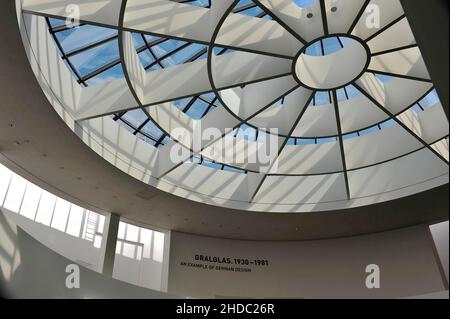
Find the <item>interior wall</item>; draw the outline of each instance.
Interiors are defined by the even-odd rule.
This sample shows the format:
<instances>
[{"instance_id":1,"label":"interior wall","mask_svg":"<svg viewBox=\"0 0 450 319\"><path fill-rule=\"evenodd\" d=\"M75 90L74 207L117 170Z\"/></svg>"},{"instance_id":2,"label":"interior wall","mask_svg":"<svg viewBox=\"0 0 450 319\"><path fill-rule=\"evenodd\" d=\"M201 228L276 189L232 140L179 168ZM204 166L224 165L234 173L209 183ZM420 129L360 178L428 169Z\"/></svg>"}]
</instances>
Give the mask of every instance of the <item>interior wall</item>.
<instances>
[{"instance_id":1,"label":"interior wall","mask_svg":"<svg viewBox=\"0 0 450 319\"><path fill-rule=\"evenodd\" d=\"M443 274L447 282L447 286L448 288L449 274L449 221L440 223L430 226L430 230L436 247L436 252L440 260L442 267Z\"/></svg>"},{"instance_id":2,"label":"interior wall","mask_svg":"<svg viewBox=\"0 0 450 319\"><path fill-rule=\"evenodd\" d=\"M433 251L433 244L429 236L428 226L420 225L415 227L368 235L317 241L279 242L244 241L219 239L172 232L171 237L171 252L169 270L169 293L195 297L238 297L279 298L398 298L426 294L446 290ZM215 266L238 267L230 264L195 260L195 255L234 259L267 260L268 266L249 265L240 267L252 270L250 272L218 270ZM378 265L380 270L380 289L368 289L366 285L366 267L372 264ZM207 267L200 268L194 265Z\"/></svg>"},{"instance_id":3,"label":"interior wall","mask_svg":"<svg viewBox=\"0 0 450 319\"><path fill-rule=\"evenodd\" d=\"M94 247L93 243L78 237L71 236L63 232L57 230L24 217L16 213L11 212L3 208L3 214L10 220L14 221L19 227L45 246L68 259L82 266L100 273L102 273L102 262L103 255L102 251L105 247L105 243L103 239L100 248ZM138 286L155 290L162 291L166 290L164 283L167 279L163 273L163 268L167 265L168 254L164 252L164 262L158 262L151 259L143 258L139 259L122 256L116 252L115 256L113 272L113 278ZM168 239L166 238L168 246Z\"/></svg>"},{"instance_id":4,"label":"interior wall","mask_svg":"<svg viewBox=\"0 0 450 319\"><path fill-rule=\"evenodd\" d=\"M38 223L16 213L13 213L3 208L3 213L8 219L12 220L22 229L45 246L53 250L57 253L85 267L98 272L102 272L101 263L102 255L99 248L94 247L93 243L78 237L74 237L45 225Z\"/></svg>"},{"instance_id":5,"label":"interior wall","mask_svg":"<svg viewBox=\"0 0 450 319\"><path fill-rule=\"evenodd\" d=\"M136 260L116 254L115 257L115 261L113 273L113 278L114 278L139 286L161 291L163 287L162 282L162 273L163 263L148 259Z\"/></svg>"},{"instance_id":6,"label":"interior wall","mask_svg":"<svg viewBox=\"0 0 450 319\"><path fill-rule=\"evenodd\" d=\"M79 267L80 271L80 289L68 289L65 284L68 274L66 270L67 265L74 264L74 262L54 252L36 240L18 226L12 219L7 219L0 209L0 293L2 297L33 298L80 298L84 299L95 298L119 298L123 299L130 298L174 298L173 295L139 287L102 275L83 267Z\"/></svg>"},{"instance_id":7,"label":"interior wall","mask_svg":"<svg viewBox=\"0 0 450 319\"><path fill-rule=\"evenodd\" d=\"M169 295L131 285L96 273L80 266L81 289L67 289L65 282L67 277L66 266L73 263L37 241L8 218L0 210L0 292L2 296L28 298L168 298L177 295L196 297L246 297L275 298L281 297L310 298L352 298L405 297L428 294L445 289L433 250L433 243L430 239L428 226L420 226L388 232L357 237L318 241L288 242L259 242L216 239L172 232L170 268ZM212 257L243 258L267 260L269 266L241 266L252 269L251 273L208 270L180 266L181 261L192 262L196 253ZM381 289L368 290L365 285L366 276L365 267L372 262L378 264L381 271ZM440 228L439 239L445 238L445 228ZM215 263L201 262L207 265Z\"/></svg>"}]
</instances>

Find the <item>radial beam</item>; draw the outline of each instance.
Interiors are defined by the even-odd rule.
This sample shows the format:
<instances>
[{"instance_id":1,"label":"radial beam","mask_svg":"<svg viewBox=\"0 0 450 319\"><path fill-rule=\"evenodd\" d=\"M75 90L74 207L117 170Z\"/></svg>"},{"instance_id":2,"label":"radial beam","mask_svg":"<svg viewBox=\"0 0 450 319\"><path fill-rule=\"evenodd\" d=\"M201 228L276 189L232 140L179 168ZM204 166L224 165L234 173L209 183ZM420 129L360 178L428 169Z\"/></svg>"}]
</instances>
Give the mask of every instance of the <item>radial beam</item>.
<instances>
[{"instance_id":1,"label":"radial beam","mask_svg":"<svg viewBox=\"0 0 450 319\"><path fill-rule=\"evenodd\" d=\"M285 29L293 36L304 45L307 44L307 40L306 40L295 30L300 23L298 16L300 12L298 7L297 7L289 0L274 0L270 1L264 0L254 0L257 4L264 12ZM293 23L291 14L297 13L296 21Z\"/></svg>"},{"instance_id":2,"label":"radial beam","mask_svg":"<svg viewBox=\"0 0 450 319\"><path fill-rule=\"evenodd\" d=\"M284 77L273 79L266 81L248 85L243 88L237 87L233 89L224 90L219 93L227 108L232 111L232 113L242 119L246 119L252 116L261 109L261 105L267 105L274 100L284 96L286 92L290 92L299 86L298 84L292 76L289 75Z\"/></svg>"},{"instance_id":3,"label":"radial beam","mask_svg":"<svg viewBox=\"0 0 450 319\"><path fill-rule=\"evenodd\" d=\"M372 53L372 56L376 54L380 54L380 52L397 50L400 48L416 44L414 37L409 24L406 18L403 19L375 37L374 37L369 41L367 43Z\"/></svg>"},{"instance_id":4,"label":"radial beam","mask_svg":"<svg viewBox=\"0 0 450 319\"><path fill-rule=\"evenodd\" d=\"M295 92L300 89L299 84L295 87L290 89L285 88L281 91L275 90L258 101L257 106L253 108L253 114L247 114L247 117L238 120L222 107L214 112L209 113L206 117L201 120L193 120L178 110L169 105L165 107L153 107L149 108L150 115L160 123L165 123L162 128L167 131L171 131L178 128L182 128L183 132L189 132L179 139L175 137L176 140L186 148L190 149L192 155L199 154L215 143L225 138L230 131L239 127L265 111L282 98L291 92ZM222 134L220 137L212 136L206 140L202 140L201 143L194 143L193 137L204 136L203 132L212 127L220 129ZM159 177L162 177L181 163L170 163L165 162L161 165L166 171L159 171ZM259 167L258 162L255 166Z\"/></svg>"},{"instance_id":5,"label":"radial beam","mask_svg":"<svg viewBox=\"0 0 450 319\"><path fill-rule=\"evenodd\" d=\"M368 40L380 34L397 22L404 16L404 12L398 0L371 0L363 9L362 14L350 33L362 39ZM375 24L373 17L377 17L377 21Z\"/></svg>"},{"instance_id":6,"label":"radial beam","mask_svg":"<svg viewBox=\"0 0 450 319\"><path fill-rule=\"evenodd\" d=\"M64 19L69 18L75 18L78 12L80 22L86 22L90 24L94 24L109 27L118 28L120 11L123 0L100 0L96 1L88 0L79 0L74 3L74 0L23 0L22 5L23 12L38 15L47 16Z\"/></svg>"},{"instance_id":7,"label":"radial beam","mask_svg":"<svg viewBox=\"0 0 450 319\"><path fill-rule=\"evenodd\" d=\"M384 71L369 69L365 70L369 73L384 75L389 77L393 77L420 82L431 83L432 83L432 80L430 79L423 78L419 77L406 75L397 73L395 73Z\"/></svg>"},{"instance_id":8,"label":"radial beam","mask_svg":"<svg viewBox=\"0 0 450 319\"><path fill-rule=\"evenodd\" d=\"M325 1L325 9L327 13L327 22L330 35L331 34L339 34L346 33L351 26L355 19L358 19L357 16L361 9L361 7L365 2L361 0L345 0L343 1Z\"/></svg>"},{"instance_id":9,"label":"radial beam","mask_svg":"<svg viewBox=\"0 0 450 319\"><path fill-rule=\"evenodd\" d=\"M80 22L128 31L144 33L174 39L208 45L212 36L212 32L228 6L233 4L233 0L223 0L213 3L212 9L192 6L167 0L127 0L123 23L119 23L122 0L101 0L97 1L81 0L77 1L75 6L72 0L24 0L23 11L27 13L64 19L71 19L78 11ZM222 32L217 39L216 44L227 48L293 59L298 50L302 47L301 43L280 25L274 21L238 14L231 13L223 23ZM70 8L78 8L72 12Z\"/></svg>"},{"instance_id":10,"label":"radial beam","mask_svg":"<svg viewBox=\"0 0 450 319\"><path fill-rule=\"evenodd\" d=\"M360 86L356 83L352 84L363 94L368 98L378 107L384 112L391 118L395 120L396 123L402 127L411 135L415 138L423 145L427 148L445 163L448 165L449 163L445 158L434 149L425 141L400 120L392 113L388 110L366 91Z\"/></svg>"},{"instance_id":11,"label":"radial beam","mask_svg":"<svg viewBox=\"0 0 450 319\"><path fill-rule=\"evenodd\" d=\"M321 13L321 9L317 2L306 8L301 8L295 4L293 0L254 0L255 3L278 23L297 39L304 44L308 43L314 39L324 35L322 21L320 17ZM311 14L312 18L307 16Z\"/></svg>"},{"instance_id":12,"label":"radial beam","mask_svg":"<svg viewBox=\"0 0 450 319\"><path fill-rule=\"evenodd\" d=\"M351 34L355 28L361 18L365 12L371 0L365 0L356 16L351 24L347 33Z\"/></svg>"},{"instance_id":13,"label":"radial beam","mask_svg":"<svg viewBox=\"0 0 450 319\"><path fill-rule=\"evenodd\" d=\"M311 92L308 88L300 87L286 96L286 100L281 107L278 102L274 104L269 108L252 118L248 123L259 128L274 128L278 129L278 134L287 136L289 133L289 129L302 110L298 105L305 105L310 96Z\"/></svg>"},{"instance_id":14,"label":"radial beam","mask_svg":"<svg viewBox=\"0 0 450 319\"><path fill-rule=\"evenodd\" d=\"M374 33L369 36L366 40L368 42L370 41L381 34L382 34L397 24L405 18L405 17L403 14L392 21L388 23L379 29Z\"/></svg>"},{"instance_id":15,"label":"radial beam","mask_svg":"<svg viewBox=\"0 0 450 319\"><path fill-rule=\"evenodd\" d=\"M406 76L427 81L431 80L420 51L417 47L415 47L405 49L374 56L372 58L369 67L370 70L393 74L397 76Z\"/></svg>"},{"instance_id":16,"label":"radial beam","mask_svg":"<svg viewBox=\"0 0 450 319\"><path fill-rule=\"evenodd\" d=\"M347 168L347 164L345 155L344 142L343 144L342 130L341 119L339 107L336 90L332 90L332 96L334 107L337 126L338 134L338 139L340 148L342 164L346 189L347 198L350 200L351 199L348 175Z\"/></svg>"},{"instance_id":17,"label":"radial beam","mask_svg":"<svg viewBox=\"0 0 450 319\"><path fill-rule=\"evenodd\" d=\"M430 93L433 88L433 84L429 82L407 79L400 77L394 77L386 82L382 82L374 73L367 72L356 82L365 89L368 93L393 114L399 114L406 109L411 107ZM408 92L408 94L404 94L404 92Z\"/></svg>"},{"instance_id":18,"label":"radial beam","mask_svg":"<svg viewBox=\"0 0 450 319\"><path fill-rule=\"evenodd\" d=\"M314 90L311 94L310 98L308 100L305 104L303 108L295 122L292 126L289 132L288 136L290 136L295 129L305 113L316 92ZM263 178L261 180L256 187L254 192L252 196L251 197L250 202L254 202L253 201L259 192L261 188L266 180L268 176L268 174L265 174ZM278 151L278 157L279 157L281 153L288 143L289 141L289 137L286 137L283 142ZM270 174L273 168L273 166L278 158L274 161L273 161L271 166L268 171L269 174Z\"/></svg>"},{"instance_id":19,"label":"radial beam","mask_svg":"<svg viewBox=\"0 0 450 319\"><path fill-rule=\"evenodd\" d=\"M320 0L320 5L322 22L324 31L324 35L327 36L329 33L329 28L327 14L326 5L325 0Z\"/></svg>"},{"instance_id":20,"label":"radial beam","mask_svg":"<svg viewBox=\"0 0 450 319\"><path fill-rule=\"evenodd\" d=\"M145 84L140 101L143 106L157 105L166 102L211 92L213 92L208 78L207 63L205 60L178 65L145 74ZM233 52L233 53L216 56L214 62L217 75L217 88L220 90L280 77L290 74L291 64L290 60L244 52ZM89 97L105 96L105 90L123 86L123 80L116 80L112 82L84 88L81 92L80 106L76 109L80 110L75 115L76 120L81 120L98 117L134 108L137 103L129 104L111 102L111 97L117 96L119 92L114 92L105 102L99 101L95 104L90 103ZM124 94L120 97L127 98Z\"/></svg>"}]
</instances>

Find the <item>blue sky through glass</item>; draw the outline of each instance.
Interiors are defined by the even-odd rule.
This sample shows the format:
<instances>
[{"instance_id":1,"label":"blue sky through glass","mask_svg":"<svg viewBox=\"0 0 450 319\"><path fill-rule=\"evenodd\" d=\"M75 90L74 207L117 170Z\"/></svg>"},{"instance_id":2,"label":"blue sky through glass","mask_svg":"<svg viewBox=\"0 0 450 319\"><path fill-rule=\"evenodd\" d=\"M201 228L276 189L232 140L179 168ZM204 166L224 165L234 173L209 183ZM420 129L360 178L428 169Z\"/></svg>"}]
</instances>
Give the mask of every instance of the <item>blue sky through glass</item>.
<instances>
[{"instance_id":1,"label":"blue sky through glass","mask_svg":"<svg viewBox=\"0 0 450 319\"><path fill-rule=\"evenodd\" d=\"M314 4L316 0L293 0L294 3L298 5L298 6L302 8L306 8Z\"/></svg>"}]
</instances>

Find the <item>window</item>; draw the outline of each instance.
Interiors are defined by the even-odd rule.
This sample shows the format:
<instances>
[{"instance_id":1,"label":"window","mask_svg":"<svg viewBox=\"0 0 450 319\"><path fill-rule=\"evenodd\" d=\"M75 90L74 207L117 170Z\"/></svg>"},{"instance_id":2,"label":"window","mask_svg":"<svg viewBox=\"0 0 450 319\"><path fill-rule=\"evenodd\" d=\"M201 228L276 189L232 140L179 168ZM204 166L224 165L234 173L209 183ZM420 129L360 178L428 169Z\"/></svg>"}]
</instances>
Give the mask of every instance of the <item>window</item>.
<instances>
[{"instance_id":1,"label":"window","mask_svg":"<svg viewBox=\"0 0 450 319\"><path fill-rule=\"evenodd\" d=\"M18 175L13 175L6 197L5 204L4 202L4 207L9 210L15 212L19 212L24 194L27 186L27 181Z\"/></svg>"},{"instance_id":2,"label":"window","mask_svg":"<svg viewBox=\"0 0 450 319\"><path fill-rule=\"evenodd\" d=\"M66 231L69 234L76 237L79 237L80 235L82 223L83 221L84 209L73 204L71 208Z\"/></svg>"},{"instance_id":3,"label":"window","mask_svg":"<svg viewBox=\"0 0 450 319\"><path fill-rule=\"evenodd\" d=\"M166 242L165 233L155 230L138 226L122 221L119 224L113 275L114 278L125 281L129 283L152 289L161 290L166 279L163 274L168 261L164 259L164 249Z\"/></svg>"},{"instance_id":4,"label":"window","mask_svg":"<svg viewBox=\"0 0 450 319\"><path fill-rule=\"evenodd\" d=\"M26 190L25 197L24 195L22 206L20 210L20 214L32 220L34 220L39 202L42 193L42 189L30 183L29 183Z\"/></svg>"},{"instance_id":5,"label":"window","mask_svg":"<svg viewBox=\"0 0 450 319\"><path fill-rule=\"evenodd\" d=\"M0 206L3 206L4 201L9 187L12 175L12 172L5 167L0 164Z\"/></svg>"},{"instance_id":6,"label":"window","mask_svg":"<svg viewBox=\"0 0 450 319\"><path fill-rule=\"evenodd\" d=\"M42 194L38 210L37 212L35 221L43 224L49 226L51 221L55 206L56 202L56 196L45 191Z\"/></svg>"},{"instance_id":7,"label":"window","mask_svg":"<svg viewBox=\"0 0 450 319\"><path fill-rule=\"evenodd\" d=\"M130 224L124 222L120 222L119 226L117 243L116 248L116 254L129 258L138 260L145 259L150 259L161 263L163 262L164 248L164 243L165 237L164 233L140 227Z\"/></svg>"},{"instance_id":8,"label":"window","mask_svg":"<svg viewBox=\"0 0 450 319\"><path fill-rule=\"evenodd\" d=\"M70 203L62 199L58 198L56 202L55 210L53 216L52 220L51 227L59 230L65 233L67 221L69 215L70 207Z\"/></svg>"},{"instance_id":9,"label":"window","mask_svg":"<svg viewBox=\"0 0 450 319\"><path fill-rule=\"evenodd\" d=\"M52 194L29 182L0 164L0 206L14 213L18 213L22 216L44 225L76 237L92 242L94 247L101 248L105 220L104 216L84 209Z\"/></svg>"}]
</instances>

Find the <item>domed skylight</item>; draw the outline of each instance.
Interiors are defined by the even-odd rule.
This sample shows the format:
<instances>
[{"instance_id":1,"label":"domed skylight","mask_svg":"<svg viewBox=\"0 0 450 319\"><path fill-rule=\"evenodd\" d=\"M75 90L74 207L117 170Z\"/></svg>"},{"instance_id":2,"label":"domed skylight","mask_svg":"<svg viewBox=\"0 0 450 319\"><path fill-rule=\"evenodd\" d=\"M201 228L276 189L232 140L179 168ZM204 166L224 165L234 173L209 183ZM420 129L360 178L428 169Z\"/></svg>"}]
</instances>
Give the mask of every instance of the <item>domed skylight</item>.
<instances>
[{"instance_id":1,"label":"domed skylight","mask_svg":"<svg viewBox=\"0 0 450 319\"><path fill-rule=\"evenodd\" d=\"M62 82L74 92L61 93L56 82L48 77L55 67L37 57L35 62L46 79L40 84L51 89L50 99L57 110L61 106L79 129L77 133L94 149L114 165L147 183L181 196L212 204L249 210L298 212L337 209L365 205L409 195L448 182L448 123L399 0L294 1L288 0L231 1L109 0L98 2L58 0L24 0L23 17L28 34L28 46L35 52L44 50L42 39L53 39L44 48L56 52L53 63L67 66L57 72ZM80 25L66 24L73 3L79 8ZM257 156L262 149L270 159L267 163ZM90 140L95 140L100 146L91 146Z\"/></svg>"}]
</instances>

